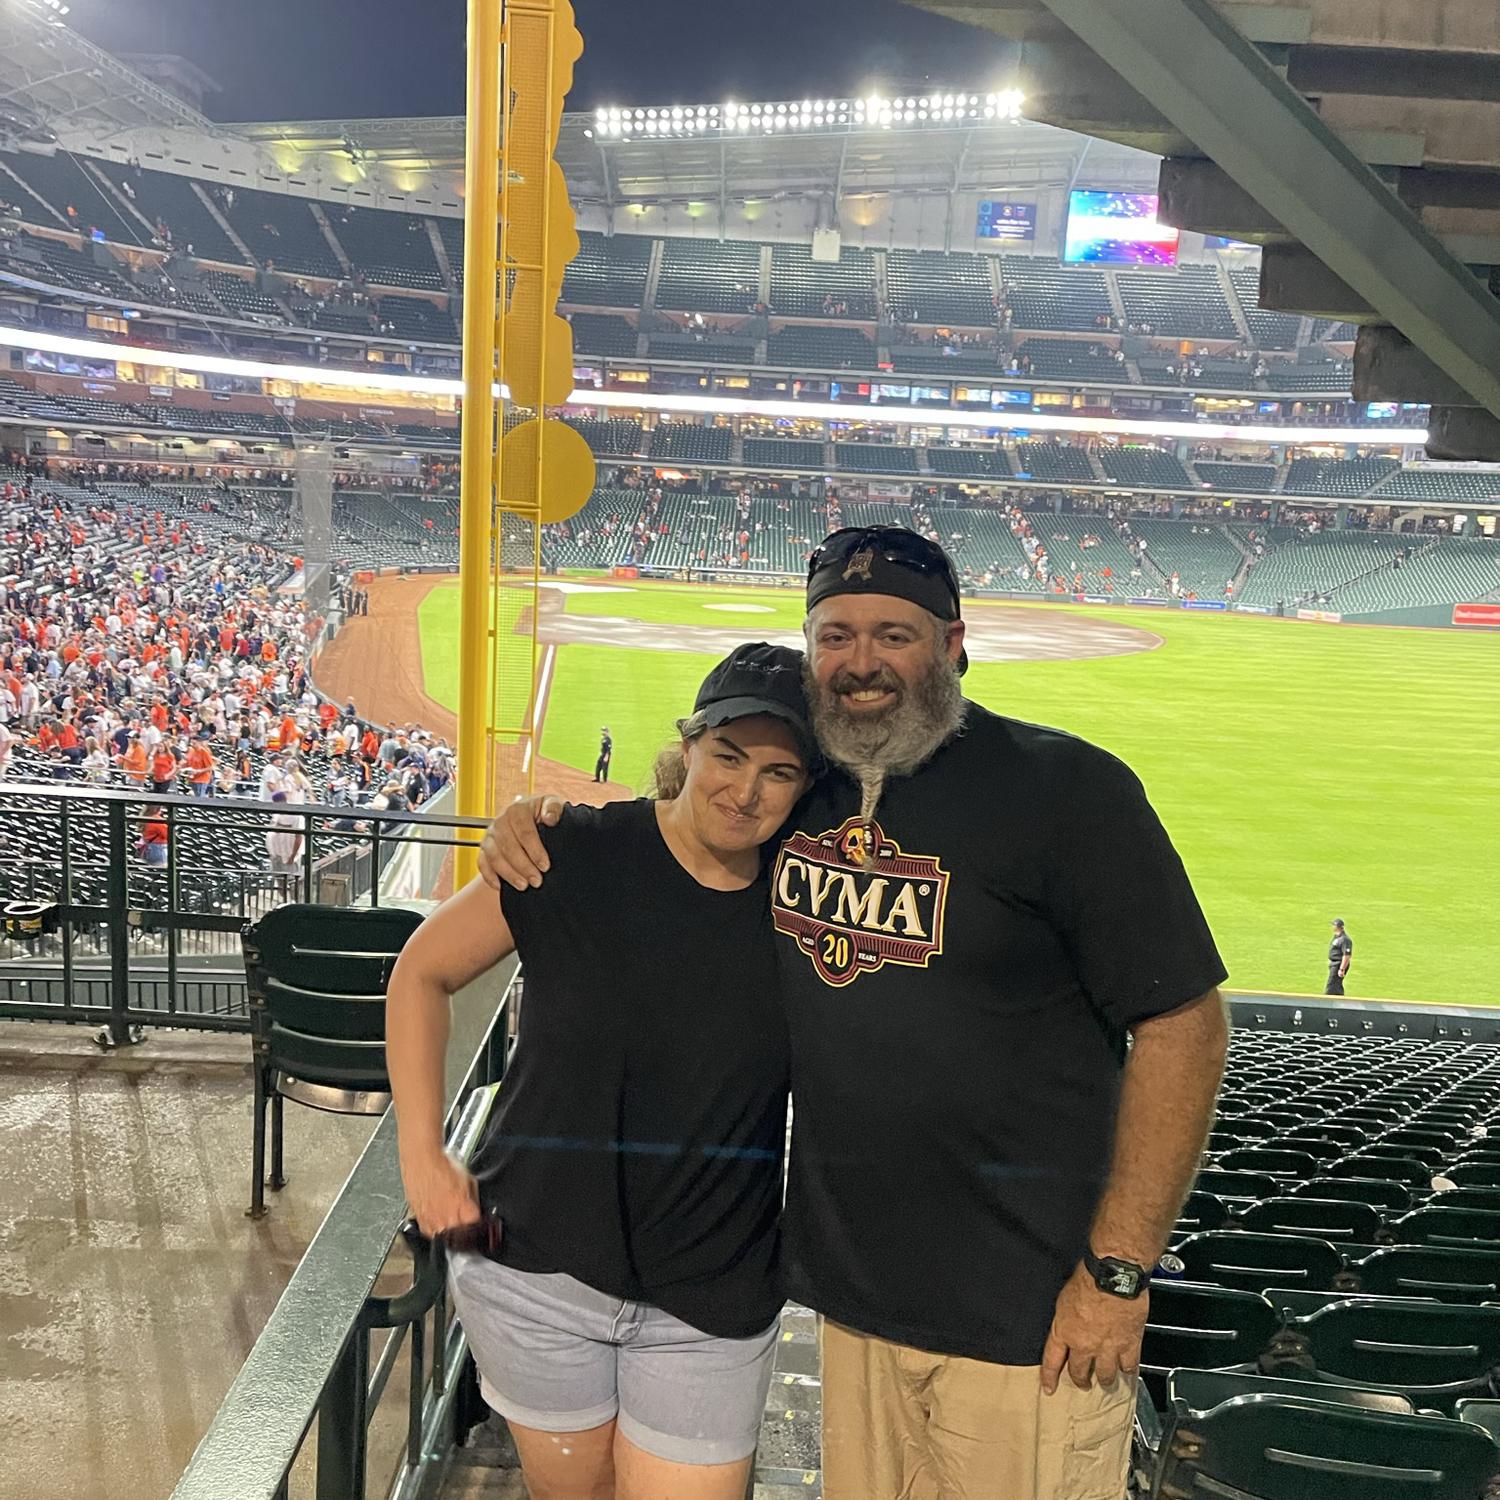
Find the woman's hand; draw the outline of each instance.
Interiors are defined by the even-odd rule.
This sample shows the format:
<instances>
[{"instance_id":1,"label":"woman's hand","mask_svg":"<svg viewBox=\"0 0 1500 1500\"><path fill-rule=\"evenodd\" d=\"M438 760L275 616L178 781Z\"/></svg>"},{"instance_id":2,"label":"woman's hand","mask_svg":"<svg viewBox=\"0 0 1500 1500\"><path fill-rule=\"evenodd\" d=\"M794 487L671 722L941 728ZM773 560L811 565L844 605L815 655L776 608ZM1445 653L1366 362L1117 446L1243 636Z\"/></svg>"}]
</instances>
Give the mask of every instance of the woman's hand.
<instances>
[{"instance_id":1,"label":"woman's hand","mask_svg":"<svg viewBox=\"0 0 1500 1500\"><path fill-rule=\"evenodd\" d=\"M423 1235L433 1239L445 1231L480 1222L477 1182L471 1174L442 1149L408 1157L403 1153L401 1160L401 1174L409 1206Z\"/></svg>"},{"instance_id":2,"label":"woman's hand","mask_svg":"<svg viewBox=\"0 0 1500 1500\"><path fill-rule=\"evenodd\" d=\"M496 818L484 835L480 848L478 867L483 881L498 893L504 883L519 891L539 887L550 863L537 826L556 826L567 804L556 795L517 800Z\"/></svg>"}]
</instances>

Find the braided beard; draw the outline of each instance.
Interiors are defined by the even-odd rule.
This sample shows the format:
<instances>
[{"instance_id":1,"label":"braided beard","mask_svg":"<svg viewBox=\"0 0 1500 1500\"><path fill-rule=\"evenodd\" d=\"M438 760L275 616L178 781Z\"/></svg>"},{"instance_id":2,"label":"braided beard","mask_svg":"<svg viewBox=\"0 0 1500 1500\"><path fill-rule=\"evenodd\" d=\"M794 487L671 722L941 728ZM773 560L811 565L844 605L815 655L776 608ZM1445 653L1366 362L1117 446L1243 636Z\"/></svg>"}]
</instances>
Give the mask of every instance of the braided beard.
<instances>
[{"instance_id":1,"label":"braided beard","mask_svg":"<svg viewBox=\"0 0 1500 1500\"><path fill-rule=\"evenodd\" d=\"M961 729L965 706L958 673L945 655L936 652L930 666L914 683L906 684L887 667L861 679L846 671L837 672L825 686L814 679L810 665L804 667L805 688L813 726L820 748L828 759L853 775L861 785L861 820L871 822L888 777L912 774ZM872 688L893 691L896 701L878 713L850 711L842 701L841 693Z\"/></svg>"}]
</instances>

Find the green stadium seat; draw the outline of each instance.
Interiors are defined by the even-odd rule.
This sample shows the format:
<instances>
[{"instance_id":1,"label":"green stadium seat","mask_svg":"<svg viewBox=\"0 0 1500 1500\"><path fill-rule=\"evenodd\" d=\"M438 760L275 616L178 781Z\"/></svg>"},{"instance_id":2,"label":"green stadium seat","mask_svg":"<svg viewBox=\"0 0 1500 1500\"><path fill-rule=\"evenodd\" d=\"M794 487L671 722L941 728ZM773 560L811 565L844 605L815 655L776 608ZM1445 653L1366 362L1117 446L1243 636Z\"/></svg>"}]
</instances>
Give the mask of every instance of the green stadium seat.
<instances>
[{"instance_id":1,"label":"green stadium seat","mask_svg":"<svg viewBox=\"0 0 1500 1500\"><path fill-rule=\"evenodd\" d=\"M1261 1395L1288 1395L1307 1400L1310 1394L1307 1382L1228 1370L1197 1369L1184 1367L1172 1371L1167 1377L1166 1388L1169 1410L1183 1404L1190 1410L1203 1411L1238 1396ZM1412 1401L1403 1394L1374 1387L1351 1385L1321 1387L1317 1392L1317 1399L1361 1409L1411 1414L1415 1411Z\"/></svg>"},{"instance_id":2,"label":"green stadium seat","mask_svg":"<svg viewBox=\"0 0 1500 1500\"><path fill-rule=\"evenodd\" d=\"M1492 1439L1500 1444L1500 1401L1487 1398L1468 1398L1455 1403L1455 1412L1460 1420L1472 1424L1489 1434Z\"/></svg>"},{"instance_id":3,"label":"green stadium seat","mask_svg":"<svg viewBox=\"0 0 1500 1500\"><path fill-rule=\"evenodd\" d=\"M1318 1163L1313 1156L1299 1151L1282 1149L1274 1143L1265 1147L1240 1148L1224 1153L1216 1164L1221 1170L1262 1172L1273 1176L1292 1177L1302 1180L1317 1174Z\"/></svg>"},{"instance_id":4,"label":"green stadium seat","mask_svg":"<svg viewBox=\"0 0 1500 1500\"><path fill-rule=\"evenodd\" d=\"M1500 1163L1500 1144L1480 1144L1469 1145L1447 1158L1456 1165L1471 1163Z\"/></svg>"},{"instance_id":5,"label":"green stadium seat","mask_svg":"<svg viewBox=\"0 0 1500 1500\"><path fill-rule=\"evenodd\" d=\"M1305 1196L1323 1199L1338 1199L1367 1204L1376 1209L1403 1211L1411 1206L1411 1193L1405 1184L1392 1180L1358 1177L1320 1177L1310 1179L1292 1191L1292 1196Z\"/></svg>"},{"instance_id":6,"label":"green stadium seat","mask_svg":"<svg viewBox=\"0 0 1500 1500\"><path fill-rule=\"evenodd\" d=\"M1450 1153L1465 1139L1462 1131L1442 1129L1434 1126L1424 1128L1406 1127L1390 1131L1380 1138L1380 1144L1390 1146L1416 1146L1434 1148Z\"/></svg>"},{"instance_id":7,"label":"green stadium seat","mask_svg":"<svg viewBox=\"0 0 1500 1500\"><path fill-rule=\"evenodd\" d=\"M1344 1258L1331 1242L1308 1235L1223 1230L1202 1232L1189 1236L1175 1247L1174 1253L1183 1261L1188 1279L1259 1292L1265 1285L1301 1285L1313 1288L1331 1287L1344 1268Z\"/></svg>"},{"instance_id":8,"label":"green stadium seat","mask_svg":"<svg viewBox=\"0 0 1500 1500\"><path fill-rule=\"evenodd\" d=\"M1390 1234L1396 1244L1457 1244L1471 1248L1500 1246L1500 1210L1430 1204L1395 1219L1389 1223Z\"/></svg>"},{"instance_id":9,"label":"green stadium seat","mask_svg":"<svg viewBox=\"0 0 1500 1500\"><path fill-rule=\"evenodd\" d=\"M1378 1177L1402 1182L1413 1188L1426 1190L1434 1173L1426 1165L1410 1158L1391 1155L1371 1155L1367 1148L1354 1154L1323 1165L1321 1170L1324 1175L1356 1177Z\"/></svg>"},{"instance_id":10,"label":"green stadium seat","mask_svg":"<svg viewBox=\"0 0 1500 1500\"><path fill-rule=\"evenodd\" d=\"M1500 1298L1500 1251L1434 1246L1393 1246L1378 1250L1351 1263L1349 1270L1362 1291L1405 1296L1434 1296L1445 1302L1482 1303Z\"/></svg>"},{"instance_id":11,"label":"green stadium seat","mask_svg":"<svg viewBox=\"0 0 1500 1500\"><path fill-rule=\"evenodd\" d=\"M1428 1207L1443 1207L1500 1210L1500 1188L1467 1187L1435 1192L1428 1201Z\"/></svg>"},{"instance_id":12,"label":"green stadium seat","mask_svg":"<svg viewBox=\"0 0 1500 1500\"><path fill-rule=\"evenodd\" d=\"M282 1112L285 1098L332 1113L382 1115L391 1101L385 1057L385 994L390 974L404 944L422 921L420 914L400 908L342 908L296 903L277 908L243 930L242 939L252 1031L254 1099L251 1217L264 1215L266 1104L271 1106L271 1187L284 1186Z\"/></svg>"},{"instance_id":13,"label":"green stadium seat","mask_svg":"<svg viewBox=\"0 0 1500 1500\"><path fill-rule=\"evenodd\" d=\"M1252 1139L1267 1140L1279 1134L1279 1128L1274 1124L1249 1113L1238 1115L1225 1112L1221 1106L1219 1124L1220 1129L1248 1140Z\"/></svg>"},{"instance_id":14,"label":"green stadium seat","mask_svg":"<svg viewBox=\"0 0 1500 1500\"><path fill-rule=\"evenodd\" d=\"M1308 1316L1322 1308L1340 1302L1355 1300L1387 1304L1395 1302L1412 1302L1424 1305L1441 1305L1441 1299L1434 1297L1392 1297L1366 1292L1353 1293L1342 1290L1315 1290L1268 1287L1263 1294L1276 1310L1284 1323L1296 1318Z\"/></svg>"},{"instance_id":15,"label":"green stadium seat","mask_svg":"<svg viewBox=\"0 0 1500 1500\"><path fill-rule=\"evenodd\" d=\"M1143 1335L1141 1375L1158 1406L1163 1404L1168 1371L1182 1367L1250 1370L1277 1330L1278 1320L1274 1307L1258 1293L1215 1285L1156 1279L1151 1284L1147 1326Z\"/></svg>"},{"instance_id":16,"label":"green stadium seat","mask_svg":"<svg viewBox=\"0 0 1500 1500\"><path fill-rule=\"evenodd\" d=\"M1150 1494L1154 1497L1254 1497L1258 1500L1454 1500L1475 1500L1500 1469L1500 1450L1476 1425L1434 1417L1363 1409L1330 1401L1269 1394L1234 1397L1204 1412L1184 1412L1176 1418L1171 1439L1162 1443L1162 1457Z\"/></svg>"},{"instance_id":17,"label":"green stadium seat","mask_svg":"<svg viewBox=\"0 0 1500 1500\"><path fill-rule=\"evenodd\" d=\"M1176 1220L1175 1231L1183 1234L1220 1227L1228 1216L1228 1208L1222 1199L1208 1192L1194 1191L1189 1194Z\"/></svg>"},{"instance_id":18,"label":"green stadium seat","mask_svg":"<svg viewBox=\"0 0 1500 1500\"><path fill-rule=\"evenodd\" d=\"M1335 1302L1287 1323L1260 1364L1264 1372L1337 1384L1347 1382L1399 1391L1421 1405L1451 1406L1459 1398L1492 1394L1500 1359L1500 1308L1353 1299Z\"/></svg>"},{"instance_id":19,"label":"green stadium seat","mask_svg":"<svg viewBox=\"0 0 1500 1500\"><path fill-rule=\"evenodd\" d=\"M1465 1161L1444 1169L1441 1175L1459 1187L1500 1187L1500 1163Z\"/></svg>"},{"instance_id":20,"label":"green stadium seat","mask_svg":"<svg viewBox=\"0 0 1500 1500\"><path fill-rule=\"evenodd\" d=\"M1445 1162L1452 1160L1456 1153L1452 1149L1428 1145L1414 1145L1390 1144L1383 1138L1362 1148L1359 1154L1367 1159L1384 1158L1414 1161L1432 1170L1442 1167Z\"/></svg>"},{"instance_id":21,"label":"green stadium seat","mask_svg":"<svg viewBox=\"0 0 1500 1500\"><path fill-rule=\"evenodd\" d=\"M1239 1216L1239 1222L1247 1230L1271 1233L1313 1233L1330 1240L1344 1239L1362 1241L1374 1240L1381 1226L1380 1214L1365 1203L1304 1197L1277 1197L1256 1204Z\"/></svg>"},{"instance_id":22,"label":"green stadium seat","mask_svg":"<svg viewBox=\"0 0 1500 1500\"><path fill-rule=\"evenodd\" d=\"M1285 1190L1285 1183L1266 1173L1228 1171L1209 1167L1200 1170L1194 1184L1195 1190L1213 1194L1222 1198L1259 1200L1277 1196Z\"/></svg>"},{"instance_id":23,"label":"green stadium seat","mask_svg":"<svg viewBox=\"0 0 1500 1500\"><path fill-rule=\"evenodd\" d=\"M1293 1151L1309 1156L1316 1163L1337 1159L1346 1153L1346 1143L1325 1138L1315 1134L1295 1134L1275 1137L1267 1143L1269 1149L1280 1151ZM1308 1126L1308 1130L1316 1130L1317 1126Z\"/></svg>"}]
</instances>

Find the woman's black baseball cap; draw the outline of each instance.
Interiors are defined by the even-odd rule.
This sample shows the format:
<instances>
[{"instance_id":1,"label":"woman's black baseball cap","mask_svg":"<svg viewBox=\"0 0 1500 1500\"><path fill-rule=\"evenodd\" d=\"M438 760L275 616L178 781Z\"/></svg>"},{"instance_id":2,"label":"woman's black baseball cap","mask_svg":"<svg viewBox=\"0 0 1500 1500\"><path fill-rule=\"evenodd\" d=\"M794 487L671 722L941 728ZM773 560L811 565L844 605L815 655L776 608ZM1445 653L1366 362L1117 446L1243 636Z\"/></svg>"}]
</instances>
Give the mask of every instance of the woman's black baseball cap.
<instances>
[{"instance_id":1,"label":"woman's black baseball cap","mask_svg":"<svg viewBox=\"0 0 1500 1500\"><path fill-rule=\"evenodd\" d=\"M803 652L791 648L760 642L740 645L708 674L701 685L694 704L695 715L703 714L707 727L717 728L735 720L762 714L778 718L793 728L811 761L816 755L816 744L803 687Z\"/></svg>"}]
</instances>

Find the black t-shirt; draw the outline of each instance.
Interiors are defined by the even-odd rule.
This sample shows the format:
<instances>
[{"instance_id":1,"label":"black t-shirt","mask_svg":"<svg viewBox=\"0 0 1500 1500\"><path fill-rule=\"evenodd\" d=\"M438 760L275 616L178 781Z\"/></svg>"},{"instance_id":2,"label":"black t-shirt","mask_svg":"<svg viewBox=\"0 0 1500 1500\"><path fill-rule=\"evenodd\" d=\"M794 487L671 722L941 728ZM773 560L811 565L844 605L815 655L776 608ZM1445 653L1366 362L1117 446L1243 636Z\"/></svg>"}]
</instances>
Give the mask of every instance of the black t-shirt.
<instances>
[{"instance_id":1,"label":"black t-shirt","mask_svg":"<svg viewBox=\"0 0 1500 1500\"><path fill-rule=\"evenodd\" d=\"M828 774L801 805L772 870L773 913L793 1046L793 1145L782 1251L788 1293L852 1328L931 1351L1020 1365L1038 1364L1059 1290L1080 1258L1109 1164L1127 1027L1200 996L1226 975L1181 863L1134 774L1112 755L1067 734L995 716L970 703L963 732L913 776L889 781L869 832L859 823L859 788L843 773Z\"/></svg>"},{"instance_id":2,"label":"black t-shirt","mask_svg":"<svg viewBox=\"0 0 1500 1500\"><path fill-rule=\"evenodd\" d=\"M1346 955L1352 956L1353 942L1346 932L1342 932L1335 935L1331 941L1328 958L1331 966L1336 967L1341 967Z\"/></svg>"},{"instance_id":3,"label":"black t-shirt","mask_svg":"<svg viewBox=\"0 0 1500 1500\"><path fill-rule=\"evenodd\" d=\"M503 892L502 908L516 940L525 978L517 1047L474 1167L484 1208L497 1207L505 1227L499 1260L524 1271L567 1273L607 1294L660 1307L709 1335L744 1338L767 1328L782 1306L775 1267L785 1145L788 1048L764 875L744 891L705 889L681 867L663 840L652 801L638 800L597 809L571 806L545 839L553 865L541 889Z\"/></svg>"}]
</instances>

